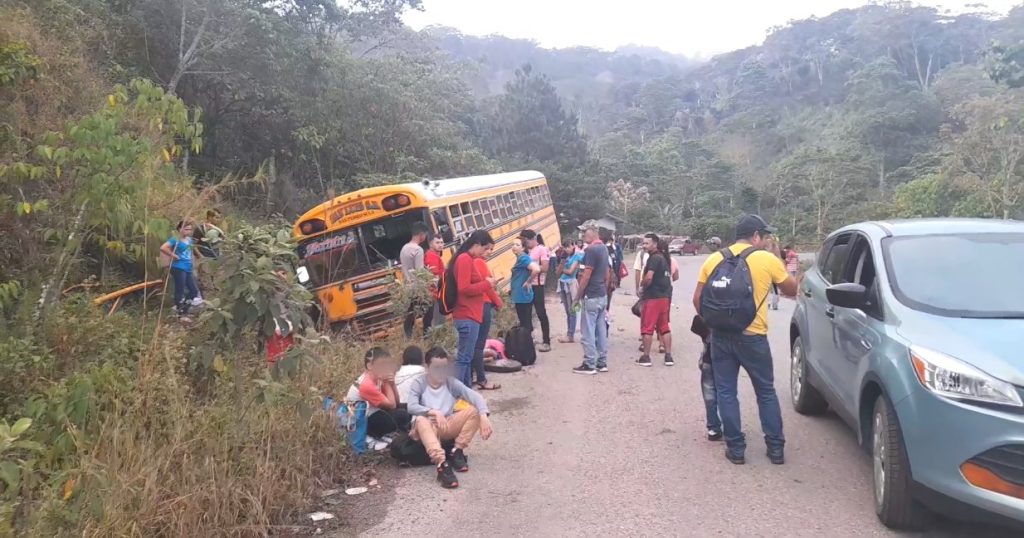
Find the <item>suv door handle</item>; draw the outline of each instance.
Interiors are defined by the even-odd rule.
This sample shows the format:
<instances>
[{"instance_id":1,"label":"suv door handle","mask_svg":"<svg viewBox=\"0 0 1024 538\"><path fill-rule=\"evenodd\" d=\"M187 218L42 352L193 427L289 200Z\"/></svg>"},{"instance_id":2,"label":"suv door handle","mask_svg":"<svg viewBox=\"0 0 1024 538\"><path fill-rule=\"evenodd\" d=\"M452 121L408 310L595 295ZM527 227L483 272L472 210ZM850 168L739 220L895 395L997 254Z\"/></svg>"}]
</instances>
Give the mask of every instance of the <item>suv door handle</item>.
<instances>
[{"instance_id":1,"label":"suv door handle","mask_svg":"<svg viewBox=\"0 0 1024 538\"><path fill-rule=\"evenodd\" d=\"M825 316L831 319L835 319L835 311L833 307L827 307L825 310Z\"/></svg>"}]
</instances>

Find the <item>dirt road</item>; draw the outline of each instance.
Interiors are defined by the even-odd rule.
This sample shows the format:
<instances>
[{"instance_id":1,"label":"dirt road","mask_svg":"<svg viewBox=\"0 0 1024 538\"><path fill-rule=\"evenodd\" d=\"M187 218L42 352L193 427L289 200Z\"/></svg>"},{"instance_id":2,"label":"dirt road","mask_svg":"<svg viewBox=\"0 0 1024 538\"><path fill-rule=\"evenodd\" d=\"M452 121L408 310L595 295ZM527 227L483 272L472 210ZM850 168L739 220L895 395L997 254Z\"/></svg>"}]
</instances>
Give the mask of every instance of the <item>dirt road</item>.
<instances>
[{"instance_id":1,"label":"dirt road","mask_svg":"<svg viewBox=\"0 0 1024 538\"><path fill-rule=\"evenodd\" d=\"M693 313L690 299L701 258L678 258L682 275L674 290L675 367L664 367L658 355L653 368L636 367L638 322L628 311L636 297L621 289L614 298L609 373L595 376L574 375L570 369L581 361L580 345L557 345L528 372L494 376L505 388L486 395L491 403L496 434L488 443L477 440L468 452L472 471L460 476L461 487L451 492L439 488L432 467L396 471L396 489L371 492L356 501L354 525L340 535L393 536L592 536L601 534L667 536L881 536L894 535L878 523L872 509L870 458L856 446L854 435L837 417L811 418L796 415L789 401L787 328L793 303L784 299L781 310L770 312L771 343L775 358L776 384L782 404L787 442L787 464L771 466L764 454L753 394L745 375L741 380L741 404L748 441L747 466L734 466L723 458L723 443L706 441L698 372L699 340L687 331ZM559 305L549 304L553 327L565 327ZM944 536L960 536L960 526L944 525Z\"/></svg>"}]
</instances>

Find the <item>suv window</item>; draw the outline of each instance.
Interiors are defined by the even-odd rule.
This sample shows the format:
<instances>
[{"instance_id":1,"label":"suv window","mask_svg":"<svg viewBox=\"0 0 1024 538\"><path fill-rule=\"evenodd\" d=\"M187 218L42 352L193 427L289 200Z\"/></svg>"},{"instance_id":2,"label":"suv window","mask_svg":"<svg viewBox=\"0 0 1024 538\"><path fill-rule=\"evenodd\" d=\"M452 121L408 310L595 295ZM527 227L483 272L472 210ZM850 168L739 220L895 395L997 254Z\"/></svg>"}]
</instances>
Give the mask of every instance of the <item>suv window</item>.
<instances>
[{"instance_id":1,"label":"suv window","mask_svg":"<svg viewBox=\"0 0 1024 538\"><path fill-rule=\"evenodd\" d=\"M878 291L876 283L876 267L869 240L862 236L856 236L851 249L848 263L839 282L850 282L863 285L868 292L869 304L865 311L870 316L881 319L881 309L878 302Z\"/></svg>"},{"instance_id":2,"label":"suv window","mask_svg":"<svg viewBox=\"0 0 1024 538\"><path fill-rule=\"evenodd\" d=\"M842 282L844 269L849 256L851 244L851 240L854 236L853 233L846 233L838 236L833 239L827 254L823 259L819 260L818 267L825 281L830 284Z\"/></svg>"}]
</instances>

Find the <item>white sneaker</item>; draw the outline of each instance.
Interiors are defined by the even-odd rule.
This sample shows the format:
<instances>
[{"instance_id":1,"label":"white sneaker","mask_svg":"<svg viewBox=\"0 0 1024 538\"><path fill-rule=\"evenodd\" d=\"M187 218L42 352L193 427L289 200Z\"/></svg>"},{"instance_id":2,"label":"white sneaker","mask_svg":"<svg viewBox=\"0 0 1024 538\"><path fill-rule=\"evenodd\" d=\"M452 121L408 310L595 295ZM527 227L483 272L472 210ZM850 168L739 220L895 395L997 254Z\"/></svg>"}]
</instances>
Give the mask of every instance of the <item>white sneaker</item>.
<instances>
[{"instance_id":1,"label":"white sneaker","mask_svg":"<svg viewBox=\"0 0 1024 538\"><path fill-rule=\"evenodd\" d=\"M193 299L191 304L196 307L201 306L204 302L204 301L202 297L197 297Z\"/></svg>"},{"instance_id":2,"label":"white sneaker","mask_svg":"<svg viewBox=\"0 0 1024 538\"><path fill-rule=\"evenodd\" d=\"M384 440L376 438L371 436L366 436L366 444L368 448L373 451L380 451L385 449L389 445Z\"/></svg>"}]
</instances>

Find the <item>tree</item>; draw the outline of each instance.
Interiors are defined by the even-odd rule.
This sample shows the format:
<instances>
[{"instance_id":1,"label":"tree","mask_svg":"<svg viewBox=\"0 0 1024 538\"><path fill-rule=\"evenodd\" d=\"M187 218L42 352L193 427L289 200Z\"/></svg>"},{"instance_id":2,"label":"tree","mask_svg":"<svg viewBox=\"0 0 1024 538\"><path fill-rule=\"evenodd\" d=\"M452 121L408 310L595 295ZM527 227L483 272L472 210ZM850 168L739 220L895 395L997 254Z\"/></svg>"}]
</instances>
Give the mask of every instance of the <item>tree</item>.
<instances>
[{"instance_id":1,"label":"tree","mask_svg":"<svg viewBox=\"0 0 1024 538\"><path fill-rule=\"evenodd\" d=\"M863 179L866 175L866 167L856 160L835 150L816 146L806 146L797 150L779 165L779 173L797 184L810 200L815 217L814 223L816 238L821 241L830 228L835 210L848 205L863 191Z\"/></svg>"},{"instance_id":2,"label":"tree","mask_svg":"<svg viewBox=\"0 0 1024 538\"><path fill-rule=\"evenodd\" d=\"M526 65L516 70L515 78L506 85L504 94L500 96L491 104L483 142L497 158L508 157L572 166L582 165L588 158L585 140L578 130L578 122L575 115L565 110L557 92L546 76L534 72L531 66Z\"/></svg>"},{"instance_id":3,"label":"tree","mask_svg":"<svg viewBox=\"0 0 1024 538\"><path fill-rule=\"evenodd\" d=\"M620 180L608 183L607 190L608 196L613 208L618 211L624 220L629 221L631 210L639 206L646 204L650 197L647 187L635 185L631 182L624 179L618 179Z\"/></svg>"},{"instance_id":4,"label":"tree","mask_svg":"<svg viewBox=\"0 0 1024 538\"><path fill-rule=\"evenodd\" d=\"M878 189L884 191L887 186L887 176L890 171L909 162L913 155L928 147L937 130L942 118L941 111L933 97L916 89L901 76L892 60L882 59L866 66L851 77L851 92L845 104L841 127L844 134L858 143L875 163Z\"/></svg>"},{"instance_id":5,"label":"tree","mask_svg":"<svg viewBox=\"0 0 1024 538\"><path fill-rule=\"evenodd\" d=\"M954 117L961 123L962 131L951 134L949 142L953 153L952 171L964 179L974 182L987 201L991 216L1006 219L1016 215L1024 201L1024 89L1003 90L992 97L982 97L957 107Z\"/></svg>"}]
</instances>

